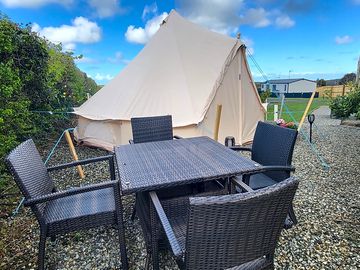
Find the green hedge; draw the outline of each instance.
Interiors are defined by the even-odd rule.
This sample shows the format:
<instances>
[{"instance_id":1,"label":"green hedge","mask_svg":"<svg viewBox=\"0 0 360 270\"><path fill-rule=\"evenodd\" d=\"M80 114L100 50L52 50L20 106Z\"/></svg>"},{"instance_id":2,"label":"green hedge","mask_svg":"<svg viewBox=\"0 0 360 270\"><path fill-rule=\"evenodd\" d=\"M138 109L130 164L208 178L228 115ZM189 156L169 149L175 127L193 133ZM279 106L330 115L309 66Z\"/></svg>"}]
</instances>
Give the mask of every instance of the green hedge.
<instances>
[{"instance_id":1,"label":"green hedge","mask_svg":"<svg viewBox=\"0 0 360 270\"><path fill-rule=\"evenodd\" d=\"M98 89L97 84L84 73L77 68L74 62L75 57L70 53L63 52L61 45L55 45L33 33L29 25L20 25L13 22L6 17L0 14L0 159L0 180L4 178L6 171L3 160L9 151L22 141L30 137L40 138L58 134L68 123L68 117L61 114L52 115L36 113L40 111L52 111L56 112L69 111L75 106L82 104L87 99L87 93L93 95Z\"/></svg>"}]
</instances>

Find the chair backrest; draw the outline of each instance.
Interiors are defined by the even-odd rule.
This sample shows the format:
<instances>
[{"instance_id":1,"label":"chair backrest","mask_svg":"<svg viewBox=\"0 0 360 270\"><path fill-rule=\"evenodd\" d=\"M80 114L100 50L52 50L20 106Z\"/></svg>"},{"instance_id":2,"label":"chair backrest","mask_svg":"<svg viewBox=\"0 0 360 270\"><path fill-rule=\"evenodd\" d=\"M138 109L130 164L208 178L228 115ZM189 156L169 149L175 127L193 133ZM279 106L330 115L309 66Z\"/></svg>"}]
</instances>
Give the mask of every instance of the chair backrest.
<instances>
[{"instance_id":1,"label":"chair backrest","mask_svg":"<svg viewBox=\"0 0 360 270\"><path fill-rule=\"evenodd\" d=\"M32 139L29 139L12 150L5 160L8 167L14 177L14 179L25 199L28 199L48 194L52 192L54 188L54 184L50 177L37 149ZM44 203L31 207L38 220L41 221L45 205Z\"/></svg>"},{"instance_id":2,"label":"chair backrest","mask_svg":"<svg viewBox=\"0 0 360 270\"><path fill-rule=\"evenodd\" d=\"M171 115L166 115L164 116L142 117L131 118L131 123L134 143L141 143L155 141L172 140L173 138L172 119Z\"/></svg>"},{"instance_id":3,"label":"chair backrest","mask_svg":"<svg viewBox=\"0 0 360 270\"><path fill-rule=\"evenodd\" d=\"M253 141L252 150L252 159L262 165L270 165L287 166L291 165L294 147L298 133L297 130L286 128L281 127L271 124L263 122L258 122ZM273 179L279 181L286 179L290 176L289 172L281 172L270 172L266 174Z\"/></svg>"},{"instance_id":4,"label":"chair backrest","mask_svg":"<svg viewBox=\"0 0 360 270\"><path fill-rule=\"evenodd\" d=\"M274 185L252 192L221 196L207 197L198 197L190 198L188 225L186 239L186 250L185 259L186 269L225 269L237 266L265 256L272 260L276 245L298 185L298 180L292 177Z\"/></svg>"}]
</instances>

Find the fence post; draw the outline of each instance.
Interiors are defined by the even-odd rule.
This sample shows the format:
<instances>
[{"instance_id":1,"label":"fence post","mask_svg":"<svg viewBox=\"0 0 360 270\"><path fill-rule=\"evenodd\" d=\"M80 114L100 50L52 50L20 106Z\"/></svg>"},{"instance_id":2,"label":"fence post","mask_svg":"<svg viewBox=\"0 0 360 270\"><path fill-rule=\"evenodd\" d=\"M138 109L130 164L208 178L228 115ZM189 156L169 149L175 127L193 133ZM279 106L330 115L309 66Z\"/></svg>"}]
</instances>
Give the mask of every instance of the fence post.
<instances>
[{"instance_id":1,"label":"fence post","mask_svg":"<svg viewBox=\"0 0 360 270\"><path fill-rule=\"evenodd\" d=\"M307 114L310 108L314 98L316 92L314 91L311 96L308 102L307 106L299 123L298 130L299 132L301 128Z\"/></svg>"},{"instance_id":2,"label":"fence post","mask_svg":"<svg viewBox=\"0 0 360 270\"><path fill-rule=\"evenodd\" d=\"M274 104L274 121L278 120L278 104Z\"/></svg>"},{"instance_id":3,"label":"fence post","mask_svg":"<svg viewBox=\"0 0 360 270\"><path fill-rule=\"evenodd\" d=\"M214 140L217 141L218 141L219 129L221 116L222 106L220 103L219 105L217 105L216 115L214 131Z\"/></svg>"},{"instance_id":4,"label":"fence post","mask_svg":"<svg viewBox=\"0 0 360 270\"><path fill-rule=\"evenodd\" d=\"M342 92L342 96L346 95L345 94L345 83L343 86Z\"/></svg>"},{"instance_id":5,"label":"fence post","mask_svg":"<svg viewBox=\"0 0 360 270\"><path fill-rule=\"evenodd\" d=\"M67 129L65 132L65 137L70 149L72 155L74 160L77 161L78 159L78 157L74 146L69 132ZM83 179L85 177L84 174L83 170L80 164L79 166L78 164L77 168L80 178Z\"/></svg>"}]
</instances>

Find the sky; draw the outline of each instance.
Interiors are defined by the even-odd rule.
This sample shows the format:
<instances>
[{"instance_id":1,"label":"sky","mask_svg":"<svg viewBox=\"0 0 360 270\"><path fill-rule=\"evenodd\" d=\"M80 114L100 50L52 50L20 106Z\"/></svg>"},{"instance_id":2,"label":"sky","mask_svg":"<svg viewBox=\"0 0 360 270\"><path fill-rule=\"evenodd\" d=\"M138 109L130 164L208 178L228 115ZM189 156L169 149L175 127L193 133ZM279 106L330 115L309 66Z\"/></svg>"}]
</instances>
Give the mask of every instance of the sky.
<instances>
[{"instance_id":1,"label":"sky","mask_svg":"<svg viewBox=\"0 0 360 270\"><path fill-rule=\"evenodd\" d=\"M234 37L241 32L241 39L244 43L260 68L259 69L249 56L248 61L255 81L263 81L267 79L290 78L304 78L315 80L319 78L330 79L341 78L345 73L355 72L360 54L360 0L301 0L251 0L167 0L159 1L91 0L0 0L0 11L15 22L24 24L31 23L33 31L55 43L61 42L65 51L72 51L76 55L83 55L82 59L75 61L79 68L100 84L105 84L120 72L140 51L157 31L162 20L174 9L184 17L213 31Z\"/></svg>"}]
</instances>

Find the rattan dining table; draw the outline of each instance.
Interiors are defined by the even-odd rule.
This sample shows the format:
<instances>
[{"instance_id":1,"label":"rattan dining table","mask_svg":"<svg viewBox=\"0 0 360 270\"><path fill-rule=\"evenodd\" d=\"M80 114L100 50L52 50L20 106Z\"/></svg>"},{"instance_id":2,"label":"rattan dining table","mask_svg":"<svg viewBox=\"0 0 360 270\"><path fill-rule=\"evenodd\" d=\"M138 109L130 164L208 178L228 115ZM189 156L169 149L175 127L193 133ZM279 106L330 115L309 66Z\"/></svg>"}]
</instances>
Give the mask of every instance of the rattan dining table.
<instances>
[{"instance_id":1,"label":"rattan dining table","mask_svg":"<svg viewBox=\"0 0 360 270\"><path fill-rule=\"evenodd\" d=\"M191 138L124 145L118 146L114 149L120 182L120 191L121 197L139 192L160 190L165 188L204 182L216 179L232 177L261 169L261 166L255 162L241 155L208 137L195 137ZM125 241L125 232L122 225L120 240L122 246L121 250L122 268L128 269L127 255ZM122 212L122 199L120 199L120 208ZM123 225L123 216L121 216L121 224Z\"/></svg>"}]
</instances>

